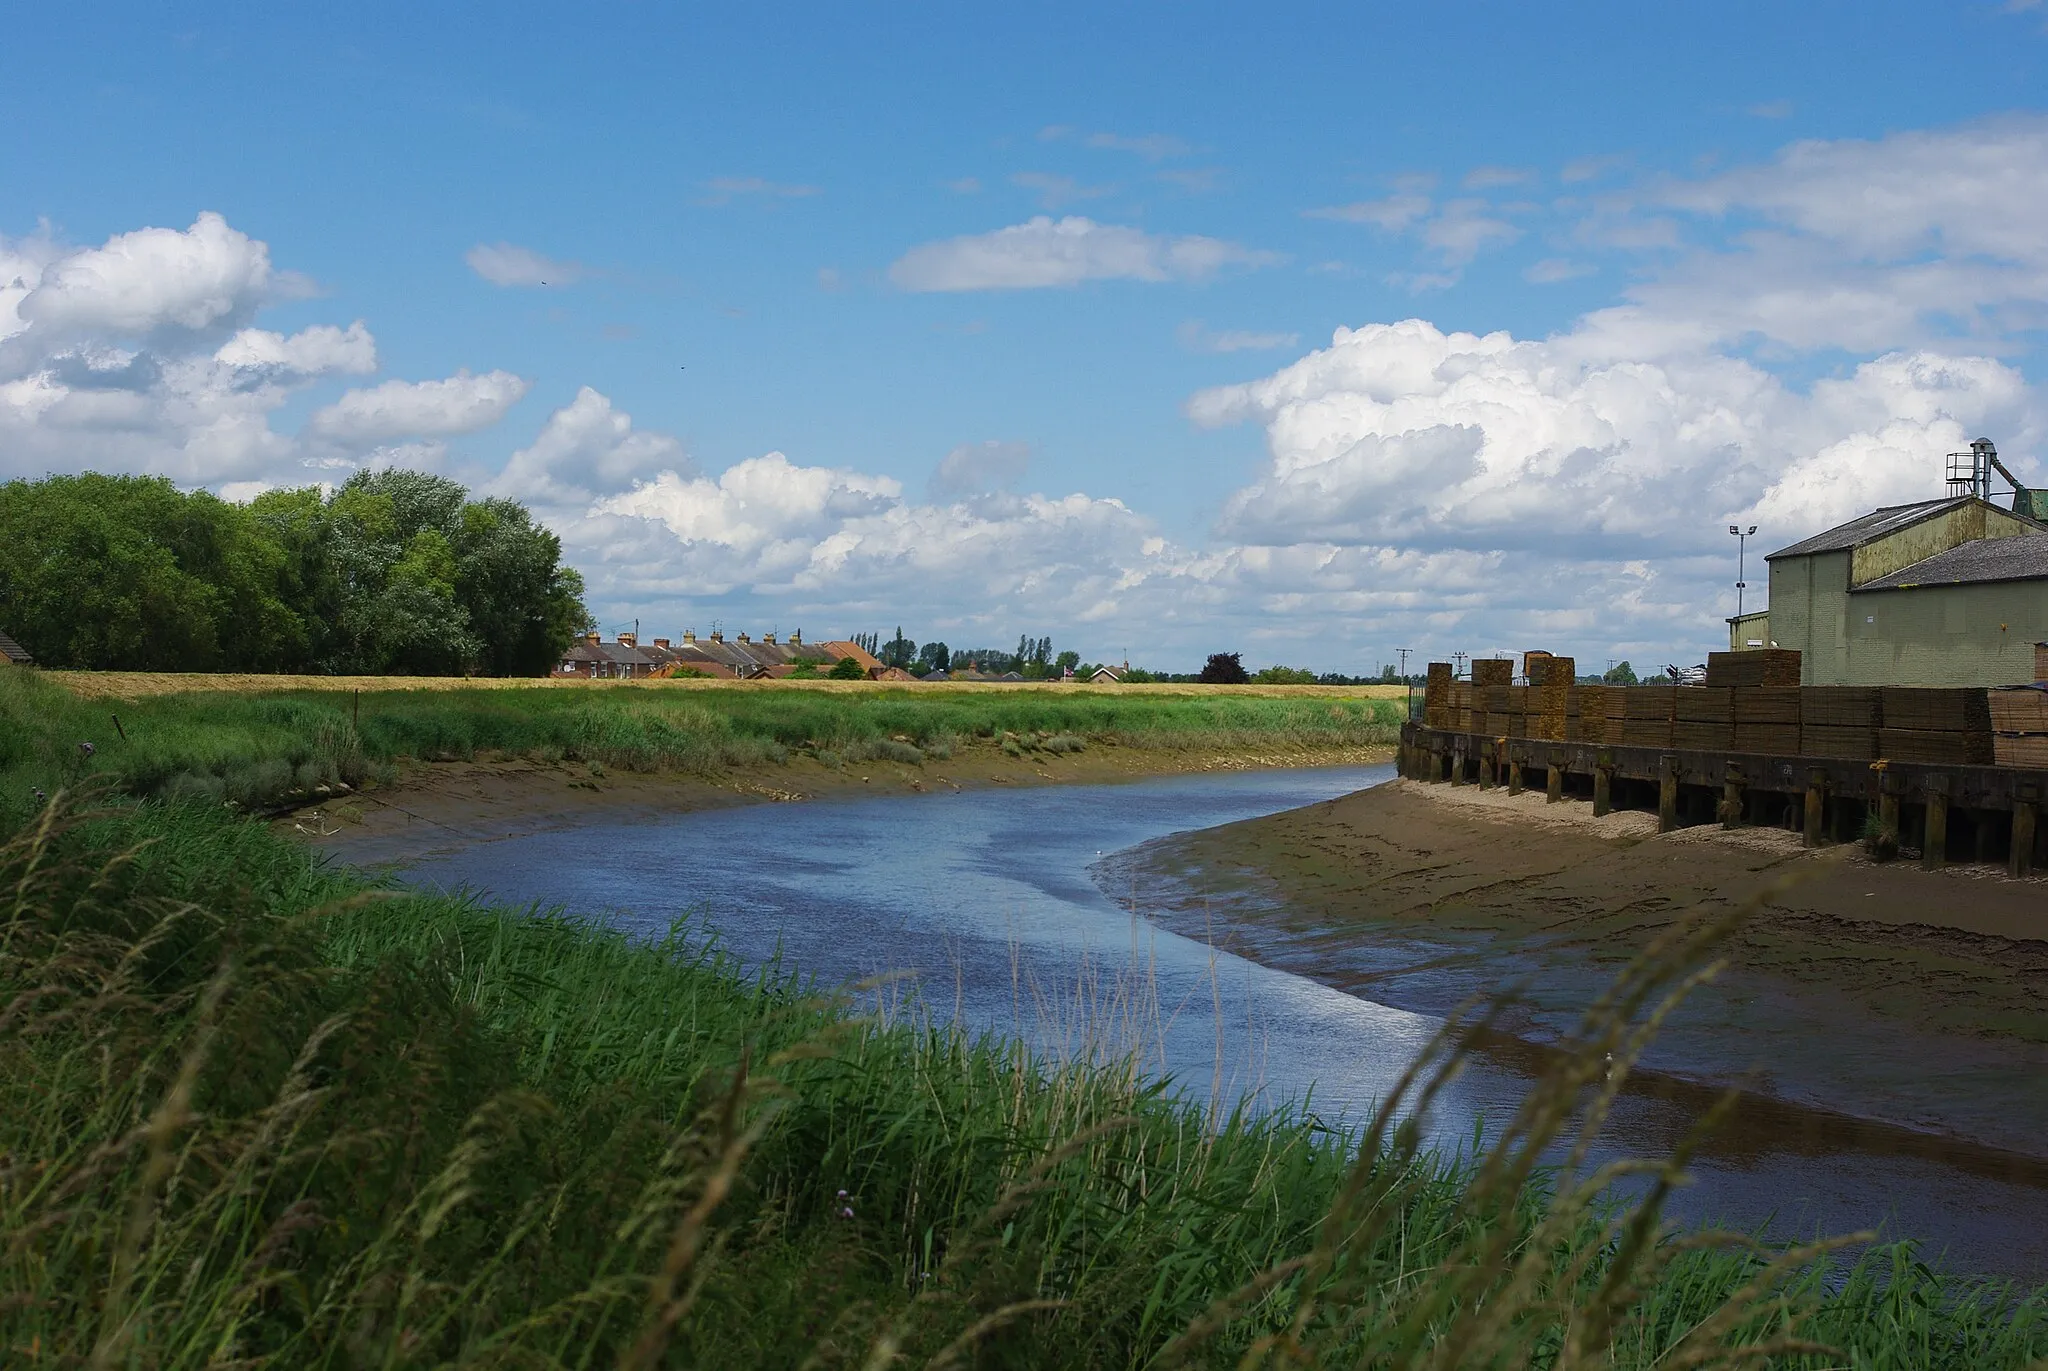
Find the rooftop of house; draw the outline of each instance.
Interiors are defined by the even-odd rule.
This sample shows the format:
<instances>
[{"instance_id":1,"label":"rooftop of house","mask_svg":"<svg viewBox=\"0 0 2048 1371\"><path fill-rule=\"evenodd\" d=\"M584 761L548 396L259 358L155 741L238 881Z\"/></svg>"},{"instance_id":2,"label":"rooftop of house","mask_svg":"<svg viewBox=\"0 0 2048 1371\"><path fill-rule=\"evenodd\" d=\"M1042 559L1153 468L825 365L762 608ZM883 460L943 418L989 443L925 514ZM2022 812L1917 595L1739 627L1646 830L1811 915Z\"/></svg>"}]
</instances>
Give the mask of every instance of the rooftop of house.
<instances>
[{"instance_id":1,"label":"rooftop of house","mask_svg":"<svg viewBox=\"0 0 2048 1371\"><path fill-rule=\"evenodd\" d=\"M33 665L33 658L29 652L4 632L0 632L0 658L17 665Z\"/></svg>"},{"instance_id":2,"label":"rooftop of house","mask_svg":"<svg viewBox=\"0 0 2048 1371\"><path fill-rule=\"evenodd\" d=\"M1922 587L2039 579L2048 579L2048 533L1971 541L1854 588L1855 593Z\"/></svg>"}]
</instances>

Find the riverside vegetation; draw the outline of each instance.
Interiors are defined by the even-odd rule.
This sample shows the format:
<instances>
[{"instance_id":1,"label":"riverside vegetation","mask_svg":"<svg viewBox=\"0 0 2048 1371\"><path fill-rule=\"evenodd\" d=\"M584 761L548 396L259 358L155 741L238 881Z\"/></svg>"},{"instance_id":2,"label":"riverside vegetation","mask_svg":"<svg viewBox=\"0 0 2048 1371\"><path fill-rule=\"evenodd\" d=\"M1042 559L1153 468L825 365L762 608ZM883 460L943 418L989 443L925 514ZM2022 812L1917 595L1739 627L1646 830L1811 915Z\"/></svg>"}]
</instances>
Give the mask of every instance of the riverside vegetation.
<instances>
[{"instance_id":1,"label":"riverside vegetation","mask_svg":"<svg viewBox=\"0 0 2048 1371\"><path fill-rule=\"evenodd\" d=\"M1729 925L1687 923L1628 970L1491 1144L1463 1158L1430 1154L1412 1118L1456 1068L1462 1039L1449 1031L1386 1112L1357 1134L1335 1134L1304 1112L1207 1114L1120 1062L1034 1062L1013 1042L852 1016L778 970L748 978L687 929L640 944L556 914L382 890L214 807L123 802L81 814L55 800L0 849L0 1348L20 1366L1228 1366L2017 1367L2048 1349L2040 1299L1940 1277L1899 1246L1829 1269L1819 1246L1781 1251L1737 1237L1664 1233L1657 1207L1685 1160L1594 1169L1582 1152L1649 1031ZM1608 1191L1625 1174L1644 1187L1633 1204Z\"/></svg>"},{"instance_id":2,"label":"riverside vegetation","mask_svg":"<svg viewBox=\"0 0 2048 1371\"><path fill-rule=\"evenodd\" d=\"M1454 1024L1381 1115L1355 1133L1334 1133L1306 1111L1211 1114L1121 1060L1048 1061L932 1023L859 1017L780 969L748 976L684 924L662 942L637 942L558 913L403 893L331 865L173 780L239 746L291 763L283 738L321 729L368 757L439 746L557 746L575 702L522 732L457 700L366 702L361 734L344 733L343 700L163 698L119 741L86 756L65 743L84 721L48 682L0 674L6 786L46 763L102 773L97 802L84 809L58 795L17 817L0 851L0 1361L30 1366L1227 1366L2019 1366L2048 1352L2041 1297L1938 1275L1903 1245L1864 1250L1852 1263L1734 1236L1664 1232L1658 1206L1686 1159L1596 1169L1583 1153L1647 1036L1741 916L1674 926L1595 1005L1519 1111L1463 1157L1431 1154L1412 1119L1456 1069L1466 1041ZM632 752L679 722L644 692L616 692L606 745L651 764L725 752ZM905 715L783 717L802 740L892 741ZM1086 729L1088 719L1004 716L1037 700L969 697L947 721ZM736 696L716 748L767 737L769 695ZM1194 716L1138 711L1110 721L1133 736L1185 735Z\"/></svg>"},{"instance_id":3,"label":"riverside vegetation","mask_svg":"<svg viewBox=\"0 0 2048 1371\"><path fill-rule=\"evenodd\" d=\"M590 763L622 770L715 774L774 766L801 752L831 763L942 760L968 745L1070 751L1092 745L1217 755L1278 749L1307 755L1394 745L1403 711L1400 701L1347 697L1172 694L910 688L839 693L791 688L694 689L684 686L533 688L441 688L353 693L199 691L126 701L81 699L39 672L0 670L0 819L21 818L34 795L103 775L129 796L202 798L255 810L341 781L353 787L390 777L400 759L466 760L485 755Z\"/></svg>"}]
</instances>

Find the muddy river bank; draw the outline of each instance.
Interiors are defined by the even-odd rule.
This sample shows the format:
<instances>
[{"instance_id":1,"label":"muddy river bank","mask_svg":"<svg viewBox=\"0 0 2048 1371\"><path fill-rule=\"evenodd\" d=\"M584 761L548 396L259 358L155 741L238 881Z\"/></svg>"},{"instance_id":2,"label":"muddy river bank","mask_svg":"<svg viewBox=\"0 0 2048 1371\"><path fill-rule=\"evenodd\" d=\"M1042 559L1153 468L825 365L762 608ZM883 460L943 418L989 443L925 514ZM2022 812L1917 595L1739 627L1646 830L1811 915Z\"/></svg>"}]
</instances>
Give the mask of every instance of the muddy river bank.
<instances>
[{"instance_id":1,"label":"muddy river bank","mask_svg":"<svg viewBox=\"0 0 2048 1371\"><path fill-rule=\"evenodd\" d=\"M680 809L569 806L491 830L414 820L321 839L343 860L397 864L407 881L572 909L650 935L683 918L754 967L791 967L854 1004L1020 1035L1053 1055L1129 1050L1197 1103L1302 1101L1331 1121L1363 1119L1459 1000L1514 980L1527 983L1527 1005L1435 1109L1431 1130L1447 1148L1509 1112L1542 1062L1543 1042L1684 899L1778 879L1791 856L1769 843L1654 842L1629 831L1580 833L1561 820L1466 814L1409 793L1384 767L1350 767L817 798L801 804L723 803ZM2041 971L1994 898L1958 898L1978 930L1900 921L1884 926L1890 903L1866 895L1874 919L1844 920L1828 902L1851 899L1842 865L1799 886L1808 900L1755 925L1755 944L1723 981L1682 1011L1612 1121L1606 1155L1662 1151L1729 1081L1747 1089L1736 1123L1694 1169L1679 1215L1801 1235L1880 1227L1965 1270L2048 1280L2047 1061L2034 1037ZM2007 953L1950 938L2004 939ZM1423 967L1450 952L1470 960Z\"/></svg>"}]
</instances>

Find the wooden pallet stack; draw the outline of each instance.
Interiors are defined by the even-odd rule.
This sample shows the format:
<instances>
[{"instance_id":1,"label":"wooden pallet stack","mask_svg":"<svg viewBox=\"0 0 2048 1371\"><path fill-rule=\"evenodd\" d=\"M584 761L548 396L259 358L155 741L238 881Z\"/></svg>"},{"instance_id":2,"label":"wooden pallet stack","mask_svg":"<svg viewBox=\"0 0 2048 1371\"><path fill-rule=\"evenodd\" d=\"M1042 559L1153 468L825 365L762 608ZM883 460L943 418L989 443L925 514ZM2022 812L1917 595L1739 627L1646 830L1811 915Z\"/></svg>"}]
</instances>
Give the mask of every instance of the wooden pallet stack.
<instances>
[{"instance_id":1,"label":"wooden pallet stack","mask_svg":"<svg viewBox=\"0 0 2048 1371\"><path fill-rule=\"evenodd\" d=\"M1527 703L1528 737L1550 741L1566 741L1569 734L1568 723L1571 713L1572 694L1575 689L1575 659L1545 654L1533 657Z\"/></svg>"},{"instance_id":2,"label":"wooden pallet stack","mask_svg":"<svg viewBox=\"0 0 2048 1371\"><path fill-rule=\"evenodd\" d=\"M1801 680L1801 654L1795 650L1773 648L1709 653L1705 684L1710 688L1728 688L1741 689L1800 686Z\"/></svg>"},{"instance_id":3,"label":"wooden pallet stack","mask_svg":"<svg viewBox=\"0 0 2048 1371\"><path fill-rule=\"evenodd\" d=\"M1469 682L1453 680L1450 689L1450 722L1448 726L1453 731L1467 733L1474 731L1475 719L1474 690Z\"/></svg>"},{"instance_id":4,"label":"wooden pallet stack","mask_svg":"<svg viewBox=\"0 0 2048 1371\"><path fill-rule=\"evenodd\" d=\"M1510 721L1509 691L1511 686L1514 663L1504 659L1475 659L1471 664L1471 687L1473 699L1472 725L1469 731L1491 737L1506 737Z\"/></svg>"},{"instance_id":5,"label":"wooden pallet stack","mask_svg":"<svg viewBox=\"0 0 2048 1371\"><path fill-rule=\"evenodd\" d=\"M1878 755L1878 735L1881 718L1879 688L1856 686L1805 687L1800 693L1800 754L1834 758L1875 759Z\"/></svg>"},{"instance_id":6,"label":"wooden pallet stack","mask_svg":"<svg viewBox=\"0 0 2048 1371\"><path fill-rule=\"evenodd\" d=\"M1578 705L1575 717L1577 740L1597 744L1619 745L1622 741L1622 727L1628 687L1587 685L1577 688Z\"/></svg>"},{"instance_id":7,"label":"wooden pallet stack","mask_svg":"<svg viewBox=\"0 0 2048 1371\"><path fill-rule=\"evenodd\" d=\"M1681 687L1675 691L1672 746L1679 749L1705 751L1726 751L1734 746L1736 689L1725 687Z\"/></svg>"},{"instance_id":8,"label":"wooden pallet stack","mask_svg":"<svg viewBox=\"0 0 2048 1371\"><path fill-rule=\"evenodd\" d=\"M1672 743L1676 703L1679 687L1662 685L1623 687L1624 706L1619 741L1622 746L1670 747Z\"/></svg>"},{"instance_id":9,"label":"wooden pallet stack","mask_svg":"<svg viewBox=\"0 0 2048 1371\"><path fill-rule=\"evenodd\" d=\"M1891 760L1937 764L1992 765L1995 752L1987 691L1980 687L1927 688L1881 687L1878 756Z\"/></svg>"},{"instance_id":10,"label":"wooden pallet stack","mask_svg":"<svg viewBox=\"0 0 2048 1371\"><path fill-rule=\"evenodd\" d=\"M1994 735L1994 760L1996 765L2048 770L2048 682L2041 686L1992 689L1988 693L1988 704Z\"/></svg>"},{"instance_id":11,"label":"wooden pallet stack","mask_svg":"<svg viewBox=\"0 0 2048 1371\"><path fill-rule=\"evenodd\" d=\"M1426 727L1435 730L1448 730L1454 726L1452 697L1453 667L1449 662L1432 662L1428 664L1424 697L1424 722Z\"/></svg>"},{"instance_id":12,"label":"wooden pallet stack","mask_svg":"<svg viewBox=\"0 0 2048 1371\"><path fill-rule=\"evenodd\" d=\"M1734 690L1734 750L1744 753L1770 755L1796 755L1801 751L1802 689L1795 684L1790 686L1762 686Z\"/></svg>"}]
</instances>

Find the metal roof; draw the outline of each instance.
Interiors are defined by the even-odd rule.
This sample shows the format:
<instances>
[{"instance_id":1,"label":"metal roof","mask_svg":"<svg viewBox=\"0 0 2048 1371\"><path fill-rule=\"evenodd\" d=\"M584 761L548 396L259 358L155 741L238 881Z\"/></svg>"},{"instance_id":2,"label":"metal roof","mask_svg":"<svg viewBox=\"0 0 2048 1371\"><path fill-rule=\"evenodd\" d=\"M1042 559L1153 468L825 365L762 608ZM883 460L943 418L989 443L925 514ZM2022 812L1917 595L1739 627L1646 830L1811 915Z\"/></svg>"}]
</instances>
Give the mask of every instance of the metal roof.
<instances>
[{"instance_id":1,"label":"metal roof","mask_svg":"<svg viewBox=\"0 0 2048 1371\"><path fill-rule=\"evenodd\" d=\"M1855 593L1918 587L2038 579L2048 579L2048 533L1974 540L1854 588Z\"/></svg>"},{"instance_id":2,"label":"metal roof","mask_svg":"<svg viewBox=\"0 0 2048 1371\"><path fill-rule=\"evenodd\" d=\"M27 651L3 632L0 632L0 657L15 664L26 665L32 664L33 658Z\"/></svg>"},{"instance_id":3,"label":"metal roof","mask_svg":"<svg viewBox=\"0 0 2048 1371\"><path fill-rule=\"evenodd\" d=\"M1780 558L1849 550L1970 502L1971 498L1966 496L1877 509L1870 513L1767 555L1766 562Z\"/></svg>"}]
</instances>

